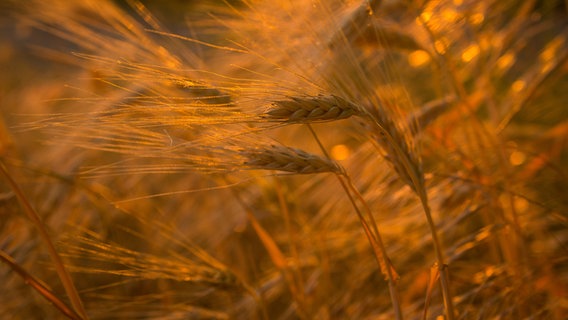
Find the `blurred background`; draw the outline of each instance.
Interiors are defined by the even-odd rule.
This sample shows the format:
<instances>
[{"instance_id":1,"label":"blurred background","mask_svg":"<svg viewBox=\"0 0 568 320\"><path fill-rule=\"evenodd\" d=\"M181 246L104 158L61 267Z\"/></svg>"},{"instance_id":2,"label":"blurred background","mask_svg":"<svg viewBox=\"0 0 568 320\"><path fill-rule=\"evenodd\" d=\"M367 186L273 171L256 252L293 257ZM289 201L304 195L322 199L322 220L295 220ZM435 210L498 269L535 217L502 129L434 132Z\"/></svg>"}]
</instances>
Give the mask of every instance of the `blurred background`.
<instances>
[{"instance_id":1,"label":"blurred background","mask_svg":"<svg viewBox=\"0 0 568 320\"><path fill-rule=\"evenodd\" d=\"M409 119L421 129L417 142L432 206L450 266L457 319L564 319L568 305L568 139L568 3L564 1L370 1L368 8L356 1L265 3L261 1L111 1L66 3L62 1L0 2L0 154L2 162L42 218L71 273L91 319L392 319L394 315L387 288L351 205L333 175L287 175L254 171L207 174L197 171L168 171L184 160L137 157L142 149L131 152L102 150L103 133L81 146L74 137L84 138L99 124L96 112L135 104L133 97L154 94L161 99L189 96L187 88L177 87L142 67L184 76L195 68L238 78L247 67L249 82L282 79L282 86L301 86L300 75L327 89L350 90L349 79L356 84L351 58L371 75L373 89L390 106L397 105L396 119L402 123ZM373 209L395 268L400 275L399 286L405 319L419 319L429 303L428 319L443 319L444 309L439 286L429 287L434 256L428 229L417 197L397 176L356 120L313 125L326 147L352 177L368 205ZM12 187L3 179L0 183L0 249L33 276L47 284L61 301L69 302L41 239L20 205ZM0 319L60 319L62 313L17 275L12 264L1 264ZM131 142L148 127L162 139L187 139L200 134L200 127L160 123L159 113L150 113L155 119L124 116L124 127L116 125L117 132L132 133ZM306 126L281 126L260 132L287 145L321 153ZM243 43L260 55L239 56L219 49L157 35L152 21L159 22L160 30L218 44ZM133 168L163 167L163 173L113 172L111 164L124 164ZM258 56L267 56L300 73L291 79ZM318 37L335 28L345 37L337 48ZM128 71L117 60L137 63ZM364 91L350 93L349 99L364 96ZM258 96L270 101L270 93L258 92ZM202 81L214 83L209 74Z\"/></svg>"}]
</instances>

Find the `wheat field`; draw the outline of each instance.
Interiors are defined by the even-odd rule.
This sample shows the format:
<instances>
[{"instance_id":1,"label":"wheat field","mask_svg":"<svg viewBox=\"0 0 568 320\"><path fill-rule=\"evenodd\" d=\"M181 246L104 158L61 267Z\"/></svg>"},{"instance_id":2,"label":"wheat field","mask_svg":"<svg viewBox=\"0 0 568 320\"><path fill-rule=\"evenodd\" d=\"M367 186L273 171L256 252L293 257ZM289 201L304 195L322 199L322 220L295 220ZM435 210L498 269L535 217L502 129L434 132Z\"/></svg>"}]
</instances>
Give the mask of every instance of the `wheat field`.
<instances>
[{"instance_id":1,"label":"wheat field","mask_svg":"<svg viewBox=\"0 0 568 320\"><path fill-rule=\"evenodd\" d=\"M314 0L72 1L1 1L0 6L0 111L0 319L566 319L568 312L568 2L559 0L439 0Z\"/></svg>"}]
</instances>

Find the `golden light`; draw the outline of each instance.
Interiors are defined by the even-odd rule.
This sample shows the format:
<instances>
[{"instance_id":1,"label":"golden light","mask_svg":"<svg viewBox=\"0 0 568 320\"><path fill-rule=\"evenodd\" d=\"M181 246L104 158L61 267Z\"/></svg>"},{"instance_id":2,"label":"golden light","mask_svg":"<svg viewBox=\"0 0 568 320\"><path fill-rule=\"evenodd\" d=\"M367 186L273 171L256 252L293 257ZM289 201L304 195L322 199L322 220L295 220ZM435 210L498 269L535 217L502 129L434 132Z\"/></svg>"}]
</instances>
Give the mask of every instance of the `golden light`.
<instances>
[{"instance_id":1,"label":"golden light","mask_svg":"<svg viewBox=\"0 0 568 320\"><path fill-rule=\"evenodd\" d=\"M331 155L333 159L338 160L344 160L348 158L350 154L350 150L347 146L342 144L338 144L338 145L333 146L331 150Z\"/></svg>"},{"instance_id":2,"label":"golden light","mask_svg":"<svg viewBox=\"0 0 568 320\"><path fill-rule=\"evenodd\" d=\"M548 72L553 68L554 68L554 63L551 61L545 61L547 62L543 62L542 66L539 71L540 71L540 73L544 74Z\"/></svg>"},{"instance_id":3,"label":"golden light","mask_svg":"<svg viewBox=\"0 0 568 320\"><path fill-rule=\"evenodd\" d=\"M481 13L475 13L470 16L470 21L473 25L477 25L481 24L484 20L485 18L483 14Z\"/></svg>"},{"instance_id":4,"label":"golden light","mask_svg":"<svg viewBox=\"0 0 568 320\"><path fill-rule=\"evenodd\" d=\"M464 51L461 56L463 62L468 62L472 61L475 57L479 55L480 51L480 49L478 45L477 44L473 44L464 50Z\"/></svg>"},{"instance_id":5,"label":"golden light","mask_svg":"<svg viewBox=\"0 0 568 320\"><path fill-rule=\"evenodd\" d=\"M511 87L513 91L518 92L522 91L526 86L526 82L523 80L518 80L514 82Z\"/></svg>"},{"instance_id":6,"label":"golden light","mask_svg":"<svg viewBox=\"0 0 568 320\"><path fill-rule=\"evenodd\" d=\"M444 10L443 10L441 14L444 20L445 20L448 22L453 22L457 20L459 16L457 12L453 9L449 8Z\"/></svg>"},{"instance_id":7,"label":"golden light","mask_svg":"<svg viewBox=\"0 0 568 320\"><path fill-rule=\"evenodd\" d=\"M414 51L408 55L408 62L412 67L416 68L422 66L426 64L430 61L430 56L426 51L422 50L418 50Z\"/></svg>"},{"instance_id":8,"label":"golden light","mask_svg":"<svg viewBox=\"0 0 568 320\"><path fill-rule=\"evenodd\" d=\"M527 211L527 210L529 207L529 202L524 198L519 197L515 197L514 202L515 207L517 211L522 213L523 212Z\"/></svg>"},{"instance_id":9,"label":"golden light","mask_svg":"<svg viewBox=\"0 0 568 320\"><path fill-rule=\"evenodd\" d=\"M448 48L447 40L445 38L441 38L443 39L436 40L434 44L434 46L436 50L439 54L445 54Z\"/></svg>"},{"instance_id":10,"label":"golden light","mask_svg":"<svg viewBox=\"0 0 568 320\"><path fill-rule=\"evenodd\" d=\"M564 44L565 40L562 38L556 38L551 41L539 55L539 59L542 65L539 71L543 74L549 72L555 65L554 61L557 56L560 49Z\"/></svg>"},{"instance_id":11,"label":"golden light","mask_svg":"<svg viewBox=\"0 0 568 320\"><path fill-rule=\"evenodd\" d=\"M492 44L492 36L484 35L480 35L478 38L478 43L481 50L487 50L491 48Z\"/></svg>"},{"instance_id":12,"label":"golden light","mask_svg":"<svg viewBox=\"0 0 568 320\"><path fill-rule=\"evenodd\" d=\"M510 53L506 53L498 59L497 63L497 67L500 69L506 69L510 67L515 61L515 57L514 54Z\"/></svg>"},{"instance_id":13,"label":"golden light","mask_svg":"<svg viewBox=\"0 0 568 320\"><path fill-rule=\"evenodd\" d=\"M564 43L564 39L562 38L556 38L549 43L541 53L539 57L539 58L542 62L546 62L551 60L555 58L557 55L559 50L562 46Z\"/></svg>"},{"instance_id":14,"label":"golden light","mask_svg":"<svg viewBox=\"0 0 568 320\"><path fill-rule=\"evenodd\" d=\"M429 22L432 16L432 12L428 11L423 11L425 12L422 12L420 16L424 22Z\"/></svg>"},{"instance_id":15,"label":"golden light","mask_svg":"<svg viewBox=\"0 0 568 320\"><path fill-rule=\"evenodd\" d=\"M512 152L509 158L510 163L514 166L516 166L520 165L524 163L526 159L526 155L522 152L518 151L513 151L515 152Z\"/></svg>"}]
</instances>

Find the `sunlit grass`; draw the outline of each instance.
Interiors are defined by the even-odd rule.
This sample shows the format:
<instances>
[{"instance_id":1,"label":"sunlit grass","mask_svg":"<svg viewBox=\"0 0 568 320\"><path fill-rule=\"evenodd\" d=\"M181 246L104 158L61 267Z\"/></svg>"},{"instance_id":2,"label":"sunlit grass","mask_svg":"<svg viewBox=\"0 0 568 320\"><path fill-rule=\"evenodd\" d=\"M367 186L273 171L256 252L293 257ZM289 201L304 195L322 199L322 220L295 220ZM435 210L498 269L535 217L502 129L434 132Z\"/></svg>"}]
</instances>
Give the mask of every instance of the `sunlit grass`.
<instances>
[{"instance_id":1,"label":"sunlit grass","mask_svg":"<svg viewBox=\"0 0 568 320\"><path fill-rule=\"evenodd\" d=\"M568 133L566 4L560 1L331 1L199 1L162 5L151 1L7 2L8 22L0 24L5 37L0 44L0 60L6 71L1 80L0 156L7 169L0 191L1 300L0 318L17 319L99 318L112 319L564 319L568 304L566 137ZM24 216L32 210L41 218L33 224ZM49 261L48 251L63 258L63 263ZM46 230L42 239L34 230Z\"/></svg>"}]
</instances>

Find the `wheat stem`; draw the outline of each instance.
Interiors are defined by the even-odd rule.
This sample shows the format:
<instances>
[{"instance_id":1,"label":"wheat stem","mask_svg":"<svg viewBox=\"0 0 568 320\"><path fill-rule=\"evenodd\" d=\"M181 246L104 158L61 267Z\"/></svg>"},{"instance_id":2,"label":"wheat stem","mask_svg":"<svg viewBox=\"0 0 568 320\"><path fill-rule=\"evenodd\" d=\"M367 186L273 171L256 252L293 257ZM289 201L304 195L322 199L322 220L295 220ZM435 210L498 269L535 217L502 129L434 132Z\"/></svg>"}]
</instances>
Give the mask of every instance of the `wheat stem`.
<instances>
[{"instance_id":1,"label":"wheat stem","mask_svg":"<svg viewBox=\"0 0 568 320\"><path fill-rule=\"evenodd\" d=\"M398 158L402 163L407 175L410 179L411 185L420 199L430 230L438 266L440 273L440 278L445 309L448 319L449 320L454 320L454 310L451 293L449 275L443 252L443 247L439 238L436 225L435 224L431 214L431 210L428 203L428 197L425 189L423 177L417 176L421 173L414 169L415 167L404 151L402 149L395 141L392 135L385 131L385 135L388 141L398 155Z\"/></svg>"},{"instance_id":2,"label":"wheat stem","mask_svg":"<svg viewBox=\"0 0 568 320\"><path fill-rule=\"evenodd\" d=\"M347 180L346 184L338 175L338 178L343 188L347 193L352 204L356 211L374 250L377 261L382 272L386 274L389 288L389 292L393 306L396 320L402 320L403 316L398 291L396 284L394 270L379 232L371 211L360 193L353 184L351 179L346 174L342 176ZM376 234L376 237L373 237L365 220L358 208L349 190L353 192L362 204L371 220L371 223Z\"/></svg>"},{"instance_id":3,"label":"wheat stem","mask_svg":"<svg viewBox=\"0 0 568 320\"><path fill-rule=\"evenodd\" d=\"M379 267L382 273L386 275L389 288L389 292L395 315L396 320L402 320L403 318L398 291L396 285L394 271L378 229L378 227L370 209L362 196L355 186L350 178L344 170L335 175L336 176L349 199L357 215L372 248ZM312 126L308 123L307 126L325 156L330 159L329 155L321 142ZM373 230L370 229L368 224L357 204L353 195L361 202L371 222Z\"/></svg>"},{"instance_id":4,"label":"wheat stem","mask_svg":"<svg viewBox=\"0 0 568 320\"><path fill-rule=\"evenodd\" d=\"M59 310L66 316L71 319L76 320L83 319L75 311L57 297L54 292L53 292L39 280L32 275L28 273L25 269L18 265L16 261L2 250L0 250L0 259L7 264L19 275L24 279L25 283L29 285Z\"/></svg>"},{"instance_id":5,"label":"wheat stem","mask_svg":"<svg viewBox=\"0 0 568 320\"><path fill-rule=\"evenodd\" d=\"M433 244L435 251L438 268L440 268L440 278L445 308L449 320L454 320L454 311L450 289L450 283L443 252L443 247L439 238L436 226L433 220L428 203L428 199L424 184L423 174L420 168L418 161L408 149L404 139L391 121L379 112L374 117L371 113L369 116L378 128L381 135L385 140L385 145L390 156L392 157L391 162L402 180L417 194L420 199L431 233Z\"/></svg>"},{"instance_id":6,"label":"wheat stem","mask_svg":"<svg viewBox=\"0 0 568 320\"><path fill-rule=\"evenodd\" d=\"M450 288L449 270L445 262L444 255L442 251L442 246L437 233L437 229L433 220L426 193L424 189L416 187L420 190L419 195L430 229L437 258L442 291L444 301L444 305L448 320L454 320L454 309L452 300L452 296Z\"/></svg>"},{"instance_id":7,"label":"wheat stem","mask_svg":"<svg viewBox=\"0 0 568 320\"><path fill-rule=\"evenodd\" d=\"M40 236L47 248L58 275L70 300L75 312L81 316L81 319L88 319L88 317L76 288L69 273L67 271L64 264L53 243L44 224L38 214L29 202L16 182L8 172L3 162L0 161L0 170L6 179L16 195L19 201L29 218L38 230Z\"/></svg>"}]
</instances>

